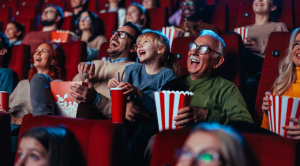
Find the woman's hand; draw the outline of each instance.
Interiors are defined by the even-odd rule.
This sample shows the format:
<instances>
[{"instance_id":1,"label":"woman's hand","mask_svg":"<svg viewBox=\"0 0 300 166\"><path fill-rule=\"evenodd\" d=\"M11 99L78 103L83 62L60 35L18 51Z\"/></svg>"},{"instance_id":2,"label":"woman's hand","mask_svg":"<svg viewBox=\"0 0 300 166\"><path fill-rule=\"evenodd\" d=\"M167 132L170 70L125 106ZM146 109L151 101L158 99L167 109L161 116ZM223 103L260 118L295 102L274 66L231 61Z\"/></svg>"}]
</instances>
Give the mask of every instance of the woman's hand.
<instances>
[{"instance_id":1,"label":"woman's hand","mask_svg":"<svg viewBox=\"0 0 300 166\"><path fill-rule=\"evenodd\" d=\"M121 82L119 85L119 86L121 89L121 90L125 91L124 94L127 94L131 92L131 93L135 94L138 98L139 99L140 99L142 95L142 91L136 87L131 84L127 82Z\"/></svg>"},{"instance_id":2,"label":"woman's hand","mask_svg":"<svg viewBox=\"0 0 300 166\"><path fill-rule=\"evenodd\" d=\"M246 48L254 52L260 52L259 45L253 40L249 38L246 38L247 42L244 43Z\"/></svg>"},{"instance_id":3,"label":"woman's hand","mask_svg":"<svg viewBox=\"0 0 300 166\"><path fill-rule=\"evenodd\" d=\"M291 138L291 139L295 139L300 140L300 126L284 126L283 129L284 129L286 134L292 137ZM295 123L300 124L300 120L295 118L289 118L290 121Z\"/></svg>"},{"instance_id":4,"label":"woman's hand","mask_svg":"<svg viewBox=\"0 0 300 166\"><path fill-rule=\"evenodd\" d=\"M108 84L108 88L113 88L118 87L120 83L119 82L117 79L113 78L109 80Z\"/></svg>"},{"instance_id":5,"label":"woman's hand","mask_svg":"<svg viewBox=\"0 0 300 166\"><path fill-rule=\"evenodd\" d=\"M269 100L266 96L271 95L271 93L269 92L265 92L265 96L263 99L262 107L262 111L267 115L268 115L268 111L270 111L270 108L272 104L270 98Z\"/></svg>"}]
</instances>

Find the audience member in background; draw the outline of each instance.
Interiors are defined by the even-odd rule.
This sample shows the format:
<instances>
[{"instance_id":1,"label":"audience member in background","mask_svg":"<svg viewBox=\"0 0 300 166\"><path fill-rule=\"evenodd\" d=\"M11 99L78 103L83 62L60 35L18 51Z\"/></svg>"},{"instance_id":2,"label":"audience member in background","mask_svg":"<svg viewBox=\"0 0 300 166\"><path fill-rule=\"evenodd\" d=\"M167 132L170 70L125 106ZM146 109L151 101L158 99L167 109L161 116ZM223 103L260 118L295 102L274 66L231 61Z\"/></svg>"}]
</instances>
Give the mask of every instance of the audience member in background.
<instances>
[{"instance_id":1,"label":"audience member in background","mask_svg":"<svg viewBox=\"0 0 300 166\"><path fill-rule=\"evenodd\" d=\"M17 161L14 166L75 166L85 166L85 164L81 148L78 141L74 135L71 131L64 127L39 127L28 130L24 133L21 138L17 154Z\"/></svg>"},{"instance_id":2,"label":"audience member in background","mask_svg":"<svg viewBox=\"0 0 300 166\"><path fill-rule=\"evenodd\" d=\"M98 51L96 54L92 54L96 51L99 50L102 43L106 42L107 40L104 35L103 37L104 32L104 28L102 27L101 26L96 14L93 13L89 11L83 11L80 16L79 19L79 26L81 38L81 40L87 43L88 51L88 55L87 60L89 61L96 60L98 56Z\"/></svg>"},{"instance_id":3,"label":"audience member in background","mask_svg":"<svg viewBox=\"0 0 300 166\"><path fill-rule=\"evenodd\" d=\"M26 44L31 46L31 55L32 57L36 50L36 49L39 45L41 43L45 41L51 41L52 37L51 36L52 31L58 30L61 27L63 19L63 11L59 6L49 5L44 9L44 10L41 15L41 23L43 26L43 27L42 31L36 31L28 33L25 37L22 42L22 44Z\"/></svg>"},{"instance_id":4,"label":"audience member in background","mask_svg":"<svg viewBox=\"0 0 300 166\"><path fill-rule=\"evenodd\" d=\"M145 9L147 9L156 8L160 6L159 4L159 0L142 0L142 4Z\"/></svg>"},{"instance_id":5,"label":"audience member in background","mask_svg":"<svg viewBox=\"0 0 300 166\"><path fill-rule=\"evenodd\" d=\"M0 91L6 91L10 93L12 93L17 83L17 81L13 72L11 69L7 68L11 57L11 51L12 53L11 46L8 39L4 33L0 32Z\"/></svg>"},{"instance_id":6,"label":"audience member in background","mask_svg":"<svg viewBox=\"0 0 300 166\"><path fill-rule=\"evenodd\" d=\"M133 3L128 6L126 14L126 18L125 21L127 22L131 22L135 24L140 27L143 33L148 31L151 29L147 29L149 26L147 20L146 12L145 8L141 5L136 3Z\"/></svg>"},{"instance_id":7,"label":"audience member in background","mask_svg":"<svg viewBox=\"0 0 300 166\"><path fill-rule=\"evenodd\" d=\"M296 98L300 98L300 28L296 28L293 32L291 36L287 54L284 59L280 62L279 69L279 75L276 79L273 85L272 90L274 95L286 96ZM261 127L270 130L269 122L268 118L270 109L273 103L266 97L263 97L262 109L264 112L263 119ZM295 118L288 117L290 122L298 123L298 126L285 126L284 129L287 133L293 139L300 139L300 120ZM270 95L270 92L266 92L265 95Z\"/></svg>"},{"instance_id":8,"label":"audience member in background","mask_svg":"<svg viewBox=\"0 0 300 166\"><path fill-rule=\"evenodd\" d=\"M73 81L88 81L88 87L83 86L76 84L70 88L75 92L71 94L79 105L77 116L88 118L99 119L104 119L111 118L111 111L110 92L107 86L109 79L114 78L118 78L118 73L120 73L120 79L123 80L125 75L125 66L133 63L136 58L136 47L135 45L137 37L141 34L141 29L131 22L127 22L124 26L113 32L107 52L111 56L106 60L96 60L92 62L83 62L78 65L78 70L79 74L74 77ZM128 103L126 107L130 109L134 108L134 104ZM83 111L79 111L82 109Z\"/></svg>"},{"instance_id":9,"label":"audience member in background","mask_svg":"<svg viewBox=\"0 0 300 166\"><path fill-rule=\"evenodd\" d=\"M125 79L121 82L115 78L110 79L107 86L110 88L120 87L124 92L124 94L128 94L134 103L142 112L142 116L138 117L128 111L126 113L126 119L130 122L125 125L127 132L128 141L126 147L126 157L127 162L126 165L131 166L135 166L145 165L143 158L144 151L151 136L158 132L156 112L154 97L154 91L160 91L164 84L176 78L176 74L178 69L178 64L177 57L170 53L170 43L168 38L164 35L158 32L151 31L144 33L137 38L137 53L141 64L132 64L125 67Z\"/></svg>"},{"instance_id":10,"label":"audience member in background","mask_svg":"<svg viewBox=\"0 0 300 166\"><path fill-rule=\"evenodd\" d=\"M212 165L215 166L246 166L246 159L244 151L243 143L243 139L239 134L228 127L221 126L217 124L200 124L194 128L183 146L183 148L177 151L178 158L176 166Z\"/></svg>"},{"instance_id":11,"label":"audience member in background","mask_svg":"<svg viewBox=\"0 0 300 166\"><path fill-rule=\"evenodd\" d=\"M216 33L218 33L218 31L214 26L203 22L202 19L202 12L205 7L206 3L206 0L185 0L181 3L182 17L184 18L180 25L177 27L179 28L185 32L186 32L184 36L195 36L195 37L199 36L199 31L203 29L206 29L214 31ZM181 17L180 18L176 18L182 20Z\"/></svg>"},{"instance_id":12,"label":"audience member in background","mask_svg":"<svg viewBox=\"0 0 300 166\"><path fill-rule=\"evenodd\" d=\"M81 13L86 10L87 10L88 0L70 0L70 4L73 10L73 14L76 18L76 19L81 16Z\"/></svg>"},{"instance_id":13,"label":"audience member in background","mask_svg":"<svg viewBox=\"0 0 300 166\"><path fill-rule=\"evenodd\" d=\"M249 52L247 56L247 62L248 74L253 76L262 70L262 67L264 59L269 35L273 32L278 31L288 31L288 30L285 24L281 22L274 22L280 13L281 1L279 0L253 0L253 10L255 14L255 23L251 25L246 26L248 29L248 33L247 42L245 42L245 46Z\"/></svg>"},{"instance_id":14,"label":"audience member in background","mask_svg":"<svg viewBox=\"0 0 300 166\"><path fill-rule=\"evenodd\" d=\"M125 8L121 8L120 5L121 0L108 0L108 6L106 10L101 10L100 13L113 12L117 12L118 14L118 26L119 28L123 26L125 22L126 10Z\"/></svg>"},{"instance_id":15,"label":"audience member in background","mask_svg":"<svg viewBox=\"0 0 300 166\"><path fill-rule=\"evenodd\" d=\"M11 22L7 24L6 28L5 33L7 37L8 38L11 45L20 45L22 41L24 35L25 27L22 25L16 22Z\"/></svg>"},{"instance_id":16,"label":"audience member in background","mask_svg":"<svg viewBox=\"0 0 300 166\"><path fill-rule=\"evenodd\" d=\"M28 74L28 80L21 80L18 84L16 88L10 96L10 104L9 102L10 110L0 110L2 111L6 111L10 112L11 116L11 124L16 125L21 125L23 116L32 112L34 116L38 115L49 114L50 111L44 112L38 112L32 107L30 97L32 95L40 94L42 91L35 86L31 86L33 89L31 90L30 85L30 81L31 81L36 77L45 77L41 75L47 75L54 81L62 81L64 78L63 65L64 59L61 54L58 53L59 47L55 50L53 45L48 42L44 42L39 45L33 57L34 61L33 67L30 70ZM37 105L38 101L33 100ZM43 99L42 97L38 100Z\"/></svg>"}]
</instances>

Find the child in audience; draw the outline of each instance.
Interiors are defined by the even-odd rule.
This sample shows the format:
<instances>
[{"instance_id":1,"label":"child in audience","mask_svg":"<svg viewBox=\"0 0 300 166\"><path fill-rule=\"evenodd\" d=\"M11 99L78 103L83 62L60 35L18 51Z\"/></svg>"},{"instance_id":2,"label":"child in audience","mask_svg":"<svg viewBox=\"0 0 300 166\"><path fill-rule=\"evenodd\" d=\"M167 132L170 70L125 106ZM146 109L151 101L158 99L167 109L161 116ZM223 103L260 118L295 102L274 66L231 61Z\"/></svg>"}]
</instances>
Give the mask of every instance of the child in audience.
<instances>
[{"instance_id":1,"label":"child in audience","mask_svg":"<svg viewBox=\"0 0 300 166\"><path fill-rule=\"evenodd\" d=\"M17 154L17 161L15 164L15 166L61 166L82 166L86 165L84 162L83 155L79 144L73 133L65 127L38 127L29 130L24 133L21 138Z\"/></svg>"},{"instance_id":2,"label":"child in audience","mask_svg":"<svg viewBox=\"0 0 300 166\"><path fill-rule=\"evenodd\" d=\"M103 10L102 9L99 13L113 12L117 12L118 14L118 28L122 27L124 25L125 21L126 9L121 7L121 0L108 0L107 9Z\"/></svg>"},{"instance_id":3,"label":"child in audience","mask_svg":"<svg viewBox=\"0 0 300 166\"><path fill-rule=\"evenodd\" d=\"M22 41L24 33L25 27L22 25L16 22L11 22L7 24L6 28L5 33L7 37L8 38L11 45L20 45Z\"/></svg>"},{"instance_id":4,"label":"child in audience","mask_svg":"<svg viewBox=\"0 0 300 166\"><path fill-rule=\"evenodd\" d=\"M280 62L279 69L279 75L276 79L273 85L273 95L287 96L296 98L300 98L300 28L296 28L293 32L291 36L287 54L284 59ZM263 97L262 109L264 112L263 119L261 127L269 130L270 129L268 117L268 113L272 105L271 101L267 97ZM286 126L283 128L286 130L287 134L291 136L291 138L296 139L300 139L300 126ZM298 123L300 125L300 120L298 119L287 117L292 122ZM266 92L265 95L270 95L270 92Z\"/></svg>"},{"instance_id":5,"label":"child in audience","mask_svg":"<svg viewBox=\"0 0 300 166\"><path fill-rule=\"evenodd\" d=\"M128 6L126 14L126 18L125 21L127 22L131 22L135 24L140 27L143 33L148 31L151 29L147 29L148 25L146 13L146 9L141 5L136 3L133 3Z\"/></svg>"},{"instance_id":6,"label":"child in audience","mask_svg":"<svg viewBox=\"0 0 300 166\"><path fill-rule=\"evenodd\" d=\"M97 17L97 15L89 11L83 11L78 19L79 21L79 25L81 40L87 43L88 53L87 61L97 60L98 54L97 50L99 50L102 43L106 42L107 40L103 34L104 34L104 27L102 26L101 25ZM93 53L96 52L96 54Z\"/></svg>"},{"instance_id":7,"label":"child in audience","mask_svg":"<svg viewBox=\"0 0 300 166\"><path fill-rule=\"evenodd\" d=\"M225 166L243 166L247 165L246 163L243 145L243 139L239 134L228 127L221 126L218 124L204 124L199 125L195 127L187 139L182 149L177 151L178 159L176 166L190 166L197 165Z\"/></svg>"},{"instance_id":8,"label":"child in audience","mask_svg":"<svg viewBox=\"0 0 300 166\"><path fill-rule=\"evenodd\" d=\"M151 32L147 32L139 36L137 40L137 53L141 63L139 64L132 64L125 67L125 79L121 82L113 77L108 83L109 88L119 87L127 94L131 96L131 100L134 102L136 110L126 110L126 119L131 122L125 124L128 135L128 139L126 147L126 154L127 164L132 166L135 165L143 165L143 154L149 139L153 135L158 131L155 105L153 92L160 91L164 84L176 78L178 64L176 56L170 53L170 46L168 38L164 35L158 32ZM136 109L140 112L137 116Z\"/></svg>"},{"instance_id":9,"label":"child in audience","mask_svg":"<svg viewBox=\"0 0 300 166\"><path fill-rule=\"evenodd\" d=\"M142 0L142 4L145 9L149 9L159 7L159 1L157 0Z\"/></svg>"}]
</instances>

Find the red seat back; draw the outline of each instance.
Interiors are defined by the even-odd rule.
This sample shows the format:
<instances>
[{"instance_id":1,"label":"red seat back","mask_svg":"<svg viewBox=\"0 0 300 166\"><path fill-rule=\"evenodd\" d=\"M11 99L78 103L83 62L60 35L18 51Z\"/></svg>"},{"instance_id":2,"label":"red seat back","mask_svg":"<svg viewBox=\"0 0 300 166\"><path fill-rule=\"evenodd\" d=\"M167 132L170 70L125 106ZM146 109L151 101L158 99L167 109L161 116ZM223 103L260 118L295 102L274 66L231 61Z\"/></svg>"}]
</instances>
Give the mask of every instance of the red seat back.
<instances>
[{"instance_id":1,"label":"red seat back","mask_svg":"<svg viewBox=\"0 0 300 166\"><path fill-rule=\"evenodd\" d=\"M117 30L118 28L118 13L116 12L108 12L104 13L99 13L97 14L99 19L101 23L104 27L105 37L108 39L110 39L111 35L111 33L113 30Z\"/></svg>"},{"instance_id":2,"label":"red seat back","mask_svg":"<svg viewBox=\"0 0 300 166\"><path fill-rule=\"evenodd\" d=\"M19 6L32 6L37 5L41 6L43 4L43 0L19 0Z\"/></svg>"},{"instance_id":3,"label":"red seat back","mask_svg":"<svg viewBox=\"0 0 300 166\"><path fill-rule=\"evenodd\" d=\"M12 8L8 7L9 8L4 8L2 9L1 7L0 11L1 15L0 16L0 20L3 24L4 30L6 27L7 23L11 21L12 19Z\"/></svg>"},{"instance_id":4,"label":"red seat back","mask_svg":"<svg viewBox=\"0 0 300 166\"><path fill-rule=\"evenodd\" d=\"M103 44L101 45L99 50L98 57L97 59L99 60L103 59L101 58L103 57L107 58L110 57L108 53L107 54L107 50L109 47L110 42L103 42L105 43L101 43Z\"/></svg>"},{"instance_id":5,"label":"red seat back","mask_svg":"<svg viewBox=\"0 0 300 166\"><path fill-rule=\"evenodd\" d=\"M209 24L211 24L215 26L218 30L220 34L226 34L228 27L228 5L226 4L219 4L215 5L207 5L204 9L203 14L204 12L203 21Z\"/></svg>"},{"instance_id":6,"label":"red seat back","mask_svg":"<svg viewBox=\"0 0 300 166\"><path fill-rule=\"evenodd\" d=\"M20 7L16 7L14 11L13 9L13 13L14 19L29 19L34 18L32 19L37 19L38 13L38 6L24 6Z\"/></svg>"},{"instance_id":7,"label":"red seat back","mask_svg":"<svg viewBox=\"0 0 300 166\"><path fill-rule=\"evenodd\" d=\"M88 5L87 10L97 13L99 12L99 0L88 0Z\"/></svg>"},{"instance_id":8,"label":"red seat back","mask_svg":"<svg viewBox=\"0 0 300 166\"><path fill-rule=\"evenodd\" d=\"M66 77L65 81L72 81L76 74L78 74L78 69L77 67L80 62L82 62L86 61L87 57L87 45L85 42L79 41L77 41L75 42L61 43L60 45L62 48L64 52L65 56L65 65Z\"/></svg>"},{"instance_id":9,"label":"red seat back","mask_svg":"<svg viewBox=\"0 0 300 166\"><path fill-rule=\"evenodd\" d=\"M228 18L228 30L230 31L234 29L236 27L237 23L237 18L238 18L240 3L244 0L218 0L218 4L225 3L227 3L229 7Z\"/></svg>"},{"instance_id":10,"label":"red seat back","mask_svg":"<svg viewBox=\"0 0 300 166\"><path fill-rule=\"evenodd\" d=\"M6 8L10 7L14 10L18 5L18 1L17 0L14 0L10 1L5 1L1 2L1 8Z\"/></svg>"},{"instance_id":11,"label":"red seat back","mask_svg":"<svg viewBox=\"0 0 300 166\"><path fill-rule=\"evenodd\" d=\"M162 27L166 27L168 24L168 9L165 7L158 7L160 8L147 9L147 13L149 17L148 23L149 23L151 31L152 30L162 30Z\"/></svg>"},{"instance_id":12,"label":"red seat back","mask_svg":"<svg viewBox=\"0 0 300 166\"><path fill-rule=\"evenodd\" d=\"M243 70L242 61L243 54L242 49L242 41L240 35L236 34L228 34L224 35L219 36L224 40L226 47L225 60L223 64L218 68L217 73L219 75L226 79L231 81L236 84L236 86L240 89L242 89L242 82L244 78L244 74ZM187 63L189 43L194 42L196 38L197 37L178 37L173 40L173 42L171 52L175 54L179 53L182 57L179 61L181 70L182 70L180 74L181 75L189 74L187 70Z\"/></svg>"},{"instance_id":13,"label":"red seat back","mask_svg":"<svg viewBox=\"0 0 300 166\"><path fill-rule=\"evenodd\" d=\"M100 11L108 8L107 7L106 5L108 4L108 0L99 0L99 9Z\"/></svg>"},{"instance_id":14,"label":"red seat back","mask_svg":"<svg viewBox=\"0 0 300 166\"><path fill-rule=\"evenodd\" d=\"M18 18L13 21L15 21L21 24L25 27L25 31L24 36L29 33L29 32L37 30L36 29L36 25L35 27L36 20L32 18L26 19L22 19Z\"/></svg>"},{"instance_id":15,"label":"red seat back","mask_svg":"<svg viewBox=\"0 0 300 166\"><path fill-rule=\"evenodd\" d=\"M236 27L240 27L249 25L254 23L255 21L255 14L254 14L252 5L253 1L251 0L248 0L241 2L239 11L238 20ZM282 1L282 9L281 14L277 19L277 21L282 22L285 24L290 31L294 29L294 25L293 8L293 0L284 0L286 1Z\"/></svg>"},{"instance_id":16,"label":"red seat back","mask_svg":"<svg viewBox=\"0 0 300 166\"><path fill-rule=\"evenodd\" d=\"M110 123L106 121L79 119L68 118L53 116L48 116L44 115L42 116L36 116L29 119L22 124L19 135L18 146L19 146L20 137L28 130L35 127L40 126L54 126L62 124L72 131L78 141L80 145L85 159L88 166L100 166L98 165L107 166L120 166L124 165L124 146L125 142L124 131L121 125Z\"/></svg>"},{"instance_id":17,"label":"red seat back","mask_svg":"<svg viewBox=\"0 0 300 166\"><path fill-rule=\"evenodd\" d=\"M263 113L261 109L263 98L265 96L265 92L270 90L275 80L278 76L278 66L281 59L286 55L286 51L288 47L290 38L290 32L272 32L269 37L264 61L263 65L262 72L256 98L255 111L253 117L255 124L260 125L262 121ZM274 50L276 50L280 52L280 56L276 57L272 55ZM277 42L279 38L281 42Z\"/></svg>"},{"instance_id":18,"label":"red seat back","mask_svg":"<svg viewBox=\"0 0 300 166\"><path fill-rule=\"evenodd\" d=\"M300 0L294 0L294 8L295 16L294 14L295 18L295 28L300 27Z\"/></svg>"},{"instance_id":19,"label":"red seat back","mask_svg":"<svg viewBox=\"0 0 300 166\"><path fill-rule=\"evenodd\" d=\"M28 74L30 67L30 46L26 45L14 45L12 51L12 56L9 62L8 66L13 72L17 74L18 78L19 81L23 79L27 79L28 78Z\"/></svg>"},{"instance_id":20,"label":"red seat back","mask_svg":"<svg viewBox=\"0 0 300 166\"><path fill-rule=\"evenodd\" d=\"M1 165L9 165L10 159L9 161L10 155L9 157L10 151L10 135L11 125L10 114L8 113L4 113L0 112L0 148L0 157Z\"/></svg>"},{"instance_id":21,"label":"red seat back","mask_svg":"<svg viewBox=\"0 0 300 166\"><path fill-rule=\"evenodd\" d=\"M248 160L256 160L250 163L256 163L252 166L277 165L294 166L297 161L297 148L299 148L299 141L290 140L274 135L269 135L247 134L243 134L245 141L249 148L246 152L253 156L247 155ZM189 130L170 130L168 131L164 131L157 134L154 142L151 162L151 166L163 165L167 165L174 166L176 163L175 150L180 148L184 145L184 141L185 141L189 134Z\"/></svg>"}]
</instances>

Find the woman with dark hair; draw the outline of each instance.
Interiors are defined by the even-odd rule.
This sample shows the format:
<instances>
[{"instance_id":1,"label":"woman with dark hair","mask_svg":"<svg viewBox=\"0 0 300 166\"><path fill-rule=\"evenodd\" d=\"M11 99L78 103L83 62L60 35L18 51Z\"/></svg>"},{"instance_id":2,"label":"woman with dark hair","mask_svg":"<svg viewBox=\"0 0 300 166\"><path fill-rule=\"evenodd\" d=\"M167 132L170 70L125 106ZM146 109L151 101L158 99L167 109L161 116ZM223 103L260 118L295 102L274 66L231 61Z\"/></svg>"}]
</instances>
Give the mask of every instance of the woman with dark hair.
<instances>
[{"instance_id":1,"label":"woman with dark hair","mask_svg":"<svg viewBox=\"0 0 300 166\"><path fill-rule=\"evenodd\" d=\"M77 140L72 132L66 128L61 126L59 127L39 127L31 129L27 131L23 134L21 138L20 143L17 154L18 158L14 166L76 166L83 166L85 165L81 148Z\"/></svg>"},{"instance_id":2,"label":"woman with dark hair","mask_svg":"<svg viewBox=\"0 0 300 166\"><path fill-rule=\"evenodd\" d=\"M89 56L93 54L92 53L100 49L101 44L107 41L107 40L103 34L104 31L100 24L99 19L98 21L97 15L89 11L83 11L78 19L79 19L79 27L81 36L81 40L86 42L88 47L88 61L96 60L98 58L92 57Z\"/></svg>"},{"instance_id":3,"label":"woman with dark hair","mask_svg":"<svg viewBox=\"0 0 300 166\"><path fill-rule=\"evenodd\" d=\"M7 24L6 28L5 33L7 37L8 38L11 45L20 45L24 36L24 32L25 28L24 26L16 22L11 22Z\"/></svg>"},{"instance_id":4,"label":"woman with dark hair","mask_svg":"<svg viewBox=\"0 0 300 166\"><path fill-rule=\"evenodd\" d=\"M141 5L137 3L131 3L128 7L127 9L125 22L131 22L140 27L143 33L149 31L151 30L147 28L148 26L146 11L146 9Z\"/></svg>"}]
</instances>

